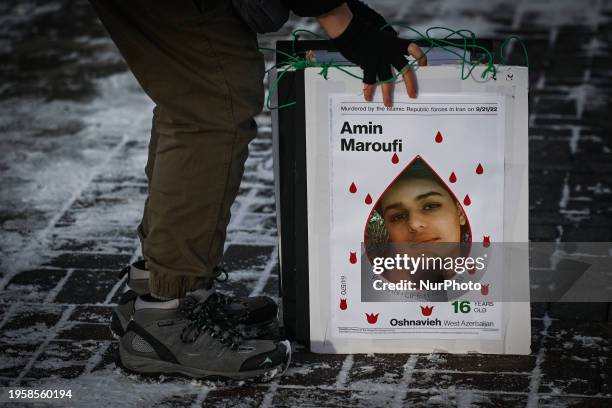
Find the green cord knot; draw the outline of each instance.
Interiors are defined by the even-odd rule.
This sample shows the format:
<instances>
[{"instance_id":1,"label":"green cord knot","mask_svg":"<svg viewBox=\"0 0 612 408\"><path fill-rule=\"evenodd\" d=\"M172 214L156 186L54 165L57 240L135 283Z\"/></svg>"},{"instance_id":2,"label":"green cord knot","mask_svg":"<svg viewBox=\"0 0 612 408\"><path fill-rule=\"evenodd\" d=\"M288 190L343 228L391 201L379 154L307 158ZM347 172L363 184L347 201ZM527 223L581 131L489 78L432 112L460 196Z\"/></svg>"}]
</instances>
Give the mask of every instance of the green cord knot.
<instances>
[{"instance_id":1,"label":"green cord knot","mask_svg":"<svg viewBox=\"0 0 612 408\"><path fill-rule=\"evenodd\" d=\"M287 65L297 70L302 69L304 69L312 65L305 59L299 59Z\"/></svg>"},{"instance_id":2,"label":"green cord knot","mask_svg":"<svg viewBox=\"0 0 612 408\"><path fill-rule=\"evenodd\" d=\"M483 79L486 78L488 72L491 72L492 78L495 79L496 79L496 75L497 71L494 65L493 64L489 64L486 69L482 72L481 76Z\"/></svg>"},{"instance_id":3,"label":"green cord knot","mask_svg":"<svg viewBox=\"0 0 612 408\"><path fill-rule=\"evenodd\" d=\"M320 75L326 80L328 79L329 69L333 67L334 66L334 62L332 61L327 61L329 62L322 63L320 64L321 70L319 73L319 75Z\"/></svg>"}]
</instances>

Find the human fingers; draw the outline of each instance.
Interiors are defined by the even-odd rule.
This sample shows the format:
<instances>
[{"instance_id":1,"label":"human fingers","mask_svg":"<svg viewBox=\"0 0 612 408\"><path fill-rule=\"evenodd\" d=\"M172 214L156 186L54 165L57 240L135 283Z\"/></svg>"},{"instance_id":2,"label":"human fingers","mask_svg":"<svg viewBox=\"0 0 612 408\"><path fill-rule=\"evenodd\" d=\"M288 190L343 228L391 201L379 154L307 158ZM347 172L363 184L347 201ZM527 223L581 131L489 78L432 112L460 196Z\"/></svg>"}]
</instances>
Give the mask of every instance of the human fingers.
<instances>
[{"instance_id":1,"label":"human fingers","mask_svg":"<svg viewBox=\"0 0 612 408\"><path fill-rule=\"evenodd\" d=\"M392 99L393 89L393 84L392 82L388 82L386 83L382 83L381 86L383 98L383 102L384 106L389 107L391 107L393 103Z\"/></svg>"},{"instance_id":2,"label":"human fingers","mask_svg":"<svg viewBox=\"0 0 612 408\"><path fill-rule=\"evenodd\" d=\"M427 64L427 58L426 56L420 47L415 43L410 43L408 47L408 54L412 56L416 59L418 64L421 66L426 66Z\"/></svg>"},{"instance_id":3,"label":"human fingers","mask_svg":"<svg viewBox=\"0 0 612 408\"><path fill-rule=\"evenodd\" d=\"M376 80L376 70L369 68L364 68L363 73L364 93L364 97L367 102L372 101L374 93Z\"/></svg>"},{"instance_id":4,"label":"human fingers","mask_svg":"<svg viewBox=\"0 0 612 408\"><path fill-rule=\"evenodd\" d=\"M383 104L387 107L392 107L392 99L393 83L390 81L393 79L393 75L391 69L391 65L383 63L379 66L378 71L378 77L381 82L381 88L382 92L383 100ZM388 81L390 82L382 82L383 81Z\"/></svg>"},{"instance_id":5,"label":"human fingers","mask_svg":"<svg viewBox=\"0 0 612 408\"><path fill-rule=\"evenodd\" d=\"M412 98L416 98L418 91L416 76L410 64L407 64L402 71L402 74L408 95ZM410 43L407 48L407 53L415 58L420 66L427 66L427 59L421 48L415 43Z\"/></svg>"},{"instance_id":6,"label":"human fingers","mask_svg":"<svg viewBox=\"0 0 612 408\"><path fill-rule=\"evenodd\" d=\"M410 98L416 98L417 94L417 85L416 76L410 64L407 64L405 68L403 69L402 74L407 92Z\"/></svg>"},{"instance_id":7,"label":"human fingers","mask_svg":"<svg viewBox=\"0 0 612 408\"><path fill-rule=\"evenodd\" d=\"M364 97L366 101L371 102L373 99L374 92L375 88L375 84L364 84Z\"/></svg>"}]
</instances>

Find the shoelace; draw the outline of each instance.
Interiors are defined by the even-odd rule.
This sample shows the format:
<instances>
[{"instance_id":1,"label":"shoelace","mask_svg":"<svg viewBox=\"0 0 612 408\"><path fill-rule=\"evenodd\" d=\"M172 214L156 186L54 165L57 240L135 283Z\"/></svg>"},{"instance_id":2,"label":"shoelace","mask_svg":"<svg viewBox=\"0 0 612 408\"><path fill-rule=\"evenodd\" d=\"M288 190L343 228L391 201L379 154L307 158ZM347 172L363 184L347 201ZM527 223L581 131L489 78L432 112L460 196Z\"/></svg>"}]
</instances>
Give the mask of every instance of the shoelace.
<instances>
[{"instance_id":1,"label":"shoelace","mask_svg":"<svg viewBox=\"0 0 612 408\"><path fill-rule=\"evenodd\" d=\"M242 322L247 321L250 317L250 311L246 303L246 302L219 293L215 293L209 299L207 308L209 316L214 316L214 321L219 322L225 326L233 326ZM215 280L218 282L224 282L228 280L229 276L228 272L222 266L215 266L213 270L215 274ZM226 306L231 303L240 303L243 311L240 315L236 316L229 315L226 311ZM132 265L126 265L119 273L120 280L124 275L129 274ZM223 279L218 278L222 275L224 275Z\"/></svg>"},{"instance_id":2,"label":"shoelace","mask_svg":"<svg viewBox=\"0 0 612 408\"><path fill-rule=\"evenodd\" d=\"M250 310L247 304L242 300L230 297L226 295L219 293L214 293L219 299L223 306L228 305L231 303L240 303L244 312L237 317L227 315L224 307L222 312L224 317L227 318L227 324L235 324L240 323L246 321L250 318ZM217 266L212 269L215 273L215 280L218 282L226 282L229 278L229 274L222 266ZM224 275L223 280L218 277L222 275Z\"/></svg>"},{"instance_id":3,"label":"shoelace","mask_svg":"<svg viewBox=\"0 0 612 408\"><path fill-rule=\"evenodd\" d=\"M235 331L229 328L231 324L231 320L225 311L223 306L232 301L228 297L214 293L205 301L199 301L194 297L189 296L184 300L181 308L181 312L190 322L181 333L181 340L187 343L192 343L203 333L208 332L214 338L218 340L223 344L231 349L237 349L240 345L242 341L242 337Z\"/></svg>"}]
</instances>

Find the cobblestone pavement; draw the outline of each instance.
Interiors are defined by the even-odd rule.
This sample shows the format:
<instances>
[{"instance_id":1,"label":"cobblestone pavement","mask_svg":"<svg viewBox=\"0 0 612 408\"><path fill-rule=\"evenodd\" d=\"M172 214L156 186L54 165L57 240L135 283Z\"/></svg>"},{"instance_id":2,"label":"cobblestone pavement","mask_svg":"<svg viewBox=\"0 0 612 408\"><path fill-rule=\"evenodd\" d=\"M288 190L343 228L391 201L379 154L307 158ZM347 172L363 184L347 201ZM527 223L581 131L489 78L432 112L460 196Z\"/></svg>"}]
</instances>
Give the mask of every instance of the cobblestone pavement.
<instances>
[{"instance_id":1,"label":"cobblestone pavement","mask_svg":"<svg viewBox=\"0 0 612 408\"><path fill-rule=\"evenodd\" d=\"M117 270L139 255L135 229L146 192L144 166L152 106L138 87L86 1L1 1L0 5L0 144L1 148L0 247L0 385L71 388L79 403L91 406L524 406L612 406L611 330L609 304L533 305L531 356L447 355L443 354L322 356L297 351L291 369L281 378L269 384L225 385L173 379L154 381L126 375L113 364L117 346L107 327L110 311L125 282L117 280ZM439 25L472 29L481 37L502 37L513 32L528 41L531 66L530 137L530 234L533 241L611 241L612 233L612 126L608 120L612 95L612 1L413 1L387 0L370 2L388 17L422 28ZM234 207L224 257L233 277L222 289L235 294L264 293L276 297L278 280L275 211L273 188L270 115L266 112L259 116L260 133L253 143L241 190ZM317 30L313 20L294 20L277 35L262 37L262 45L270 46L296 27Z\"/></svg>"}]
</instances>

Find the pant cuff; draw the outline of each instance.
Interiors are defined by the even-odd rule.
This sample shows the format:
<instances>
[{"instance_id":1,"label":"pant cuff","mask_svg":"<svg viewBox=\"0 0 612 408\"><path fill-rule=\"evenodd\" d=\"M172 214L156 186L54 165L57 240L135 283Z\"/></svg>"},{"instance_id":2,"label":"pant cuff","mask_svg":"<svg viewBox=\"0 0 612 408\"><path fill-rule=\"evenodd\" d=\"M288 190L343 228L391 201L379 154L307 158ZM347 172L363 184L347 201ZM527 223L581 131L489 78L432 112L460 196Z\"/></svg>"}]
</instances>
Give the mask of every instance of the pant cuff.
<instances>
[{"instance_id":1,"label":"pant cuff","mask_svg":"<svg viewBox=\"0 0 612 408\"><path fill-rule=\"evenodd\" d=\"M149 285L151 294L166 298L183 298L187 292L202 288L208 289L212 287L214 282L214 278L179 275L180 276L167 276L167 274L159 273L152 271L149 280Z\"/></svg>"}]
</instances>

